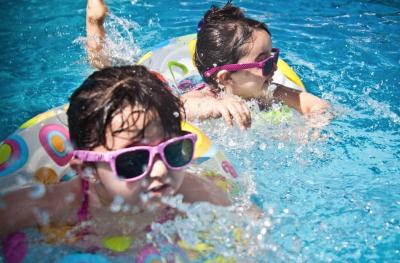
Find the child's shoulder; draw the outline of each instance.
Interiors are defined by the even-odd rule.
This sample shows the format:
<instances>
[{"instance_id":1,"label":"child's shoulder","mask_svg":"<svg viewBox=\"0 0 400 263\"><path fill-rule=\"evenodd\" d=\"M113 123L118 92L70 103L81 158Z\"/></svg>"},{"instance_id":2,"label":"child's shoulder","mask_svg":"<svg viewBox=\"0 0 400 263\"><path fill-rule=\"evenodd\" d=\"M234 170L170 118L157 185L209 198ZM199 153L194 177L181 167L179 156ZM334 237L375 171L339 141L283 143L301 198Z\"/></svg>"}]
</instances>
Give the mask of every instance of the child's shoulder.
<instances>
[{"instance_id":1,"label":"child's shoulder","mask_svg":"<svg viewBox=\"0 0 400 263\"><path fill-rule=\"evenodd\" d=\"M179 193L183 195L184 201L189 203L200 202L204 201L205 202L209 202L216 205L224 205L222 206L230 205L230 201L228 193L219 187L212 181L206 178L187 172L185 178L179 191Z\"/></svg>"}]
</instances>

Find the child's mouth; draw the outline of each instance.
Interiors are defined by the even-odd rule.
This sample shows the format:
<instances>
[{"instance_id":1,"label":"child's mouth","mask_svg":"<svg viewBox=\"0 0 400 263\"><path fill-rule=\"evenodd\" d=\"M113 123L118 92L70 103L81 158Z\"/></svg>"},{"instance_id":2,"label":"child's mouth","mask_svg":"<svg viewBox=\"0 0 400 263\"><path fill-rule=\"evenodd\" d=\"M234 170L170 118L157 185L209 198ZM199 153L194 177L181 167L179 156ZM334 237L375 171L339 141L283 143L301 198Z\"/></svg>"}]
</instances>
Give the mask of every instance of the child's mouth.
<instances>
[{"instance_id":1,"label":"child's mouth","mask_svg":"<svg viewBox=\"0 0 400 263\"><path fill-rule=\"evenodd\" d=\"M151 196L154 197L158 197L163 195L167 193L170 187L169 184L161 184L161 185L154 187L153 187L148 191Z\"/></svg>"}]
</instances>

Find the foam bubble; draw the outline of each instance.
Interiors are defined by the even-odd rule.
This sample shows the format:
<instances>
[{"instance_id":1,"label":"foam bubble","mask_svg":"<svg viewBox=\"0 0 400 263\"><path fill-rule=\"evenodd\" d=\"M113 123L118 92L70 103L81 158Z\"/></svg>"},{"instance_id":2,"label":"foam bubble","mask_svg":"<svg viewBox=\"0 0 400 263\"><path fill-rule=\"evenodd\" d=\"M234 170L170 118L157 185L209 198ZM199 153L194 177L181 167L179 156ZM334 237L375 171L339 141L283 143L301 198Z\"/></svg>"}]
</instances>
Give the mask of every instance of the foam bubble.
<instances>
[{"instance_id":1,"label":"foam bubble","mask_svg":"<svg viewBox=\"0 0 400 263\"><path fill-rule=\"evenodd\" d=\"M118 195L114 197L113 201L110 206L110 208L111 212L116 213L120 211L124 202L124 198L122 196Z\"/></svg>"},{"instance_id":2,"label":"foam bubble","mask_svg":"<svg viewBox=\"0 0 400 263\"><path fill-rule=\"evenodd\" d=\"M34 185L33 185L31 189L28 194L28 196L32 199L38 199L44 196L46 192L46 189L44 185L39 183Z\"/></svg>"}]
</instances>

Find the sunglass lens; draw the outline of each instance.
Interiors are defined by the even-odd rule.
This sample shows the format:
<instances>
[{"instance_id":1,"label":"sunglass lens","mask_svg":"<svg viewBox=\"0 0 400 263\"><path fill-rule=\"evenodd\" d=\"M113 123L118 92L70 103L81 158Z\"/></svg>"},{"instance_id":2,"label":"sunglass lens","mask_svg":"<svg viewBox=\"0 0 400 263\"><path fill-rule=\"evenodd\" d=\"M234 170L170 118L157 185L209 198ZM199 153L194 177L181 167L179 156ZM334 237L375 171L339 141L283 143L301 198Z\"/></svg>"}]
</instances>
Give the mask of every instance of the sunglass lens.
<instances>
[{"instance_id":1,"label":"sunglass lens","mask_svg":"<svg viewBox=\"0 0 400 263\"><path fill-rule=\"evenodd\" d=\"M263 75L266 76L270 74L273 69L273 64L275 63L273 59L269 59L268 62L267 60L263 67Z\"/></svg>"},{"instance_id":2,"label":"sunglass lens","mask_svg":"<svg viewBox=\"0 0 400 263\"><path fill-rule=\"evenodd\" d=\"M122 154L118 155L115 161L116 166L116 170L119 177L125 179L129 179L137 177L143 174L148 168L150 153L146 150L134 150L136 151L122 153Z\"/></svg>"},{"instance_id":3,"label":"sunglass lens","mask_svg":"<svg viewBox=\"0 0 400 263\"><path fill-rule=\"evenodd\" d=\"M188 139L184 139L171 143L164 148L164 152L166 160L171 167L176 167L174 168L182 167L188 164L191 160L193 155L194 149L194 145L192 140Z\"/></svg>"}]
</instances>

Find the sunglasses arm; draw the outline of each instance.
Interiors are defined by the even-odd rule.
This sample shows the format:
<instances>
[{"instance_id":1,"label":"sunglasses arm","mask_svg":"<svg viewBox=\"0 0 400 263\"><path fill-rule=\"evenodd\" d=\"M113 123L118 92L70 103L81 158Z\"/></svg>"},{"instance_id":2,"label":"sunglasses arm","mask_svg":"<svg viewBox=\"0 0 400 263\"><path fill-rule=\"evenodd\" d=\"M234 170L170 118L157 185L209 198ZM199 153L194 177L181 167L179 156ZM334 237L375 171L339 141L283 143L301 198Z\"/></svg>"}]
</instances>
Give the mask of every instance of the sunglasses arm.
<instances>
[{"instance_id":1,"label":"sunglasses arm","mask_svg":"<svg viewBox=\"0 0 400 263\"><path fill-rule=\"evenodd\" d=\"M73 151L73 153L74 157L83 161L92 162L107 162L111 159L108 154L99 153L91 151L77 150Z\"/></svg>"}]
</instances>

